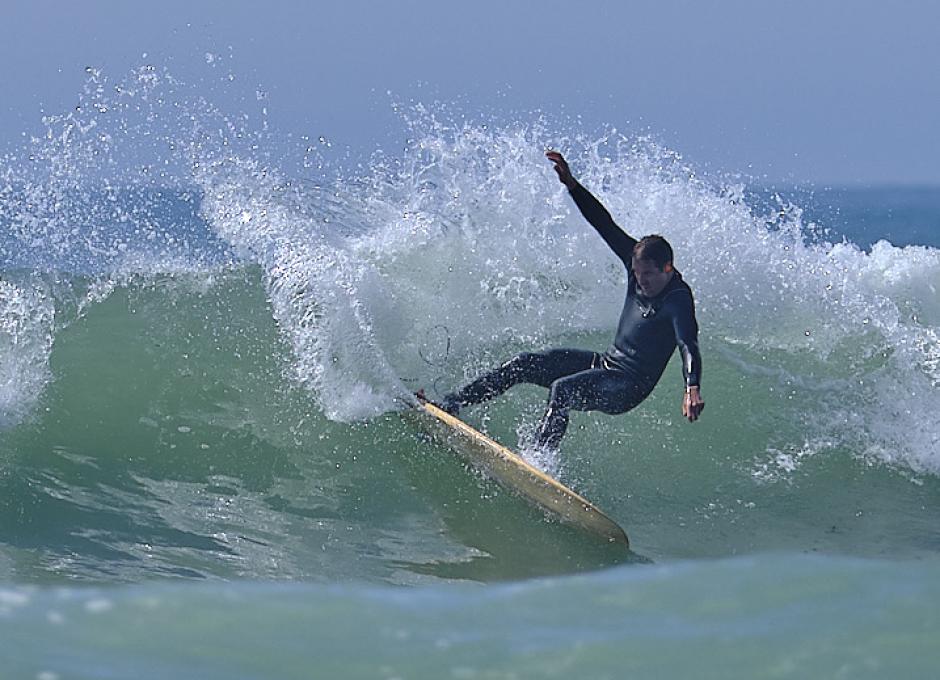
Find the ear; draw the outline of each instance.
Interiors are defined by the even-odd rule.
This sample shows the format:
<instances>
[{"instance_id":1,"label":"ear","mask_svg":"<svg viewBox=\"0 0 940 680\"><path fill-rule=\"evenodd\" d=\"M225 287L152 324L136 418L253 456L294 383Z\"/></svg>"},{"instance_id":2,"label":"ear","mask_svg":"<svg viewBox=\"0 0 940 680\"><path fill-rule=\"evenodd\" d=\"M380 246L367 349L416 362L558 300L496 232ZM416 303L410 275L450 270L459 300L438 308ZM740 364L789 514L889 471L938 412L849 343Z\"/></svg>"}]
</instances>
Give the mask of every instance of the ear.
<instances>
[{"instance_id":1,"label":"ear","mask_svg":"<svg viewBox=\"0 0 940 680\"><path fill-rule=\"evenodd\" d=\"M671 262L667 262L664 266L663 271L666 273L672 273L674 269L673 270L673 266Z\"/></svg>"}]
</instances>

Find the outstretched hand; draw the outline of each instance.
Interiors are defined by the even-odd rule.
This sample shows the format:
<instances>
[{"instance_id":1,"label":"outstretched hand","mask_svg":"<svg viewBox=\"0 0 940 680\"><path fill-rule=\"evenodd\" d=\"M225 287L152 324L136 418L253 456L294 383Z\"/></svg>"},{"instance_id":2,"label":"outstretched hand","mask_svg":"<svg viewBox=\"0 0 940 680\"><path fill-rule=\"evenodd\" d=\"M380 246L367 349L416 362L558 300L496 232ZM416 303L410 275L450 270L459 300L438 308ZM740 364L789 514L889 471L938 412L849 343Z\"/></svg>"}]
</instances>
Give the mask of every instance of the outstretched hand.
<instances>
[{"instance_id":1,"label":"outstretched hand","mask_svg":"<svg viewBox=\"0 0 940 680\"><path fill-rule=\"evenodd\" d=\"M682 410L683 416L687 418L689 422L693 422L697 420L704 408L705 404L702 398L698 387L692 387L687 389L683 400Z\"/></svg>"},{"instance_id":2,"label":"outstretched hand","mask_svg":"<svg viewBox=\"0 0 940 680\"><path fill-rule=\"evenodd\" d=\"M577 183L572 174L569 166L562 154L556 151L548 150L545 155L554 165L555 170L558 175L561 182L570 189L574 187Z\"/></svg>"}]
</instances>

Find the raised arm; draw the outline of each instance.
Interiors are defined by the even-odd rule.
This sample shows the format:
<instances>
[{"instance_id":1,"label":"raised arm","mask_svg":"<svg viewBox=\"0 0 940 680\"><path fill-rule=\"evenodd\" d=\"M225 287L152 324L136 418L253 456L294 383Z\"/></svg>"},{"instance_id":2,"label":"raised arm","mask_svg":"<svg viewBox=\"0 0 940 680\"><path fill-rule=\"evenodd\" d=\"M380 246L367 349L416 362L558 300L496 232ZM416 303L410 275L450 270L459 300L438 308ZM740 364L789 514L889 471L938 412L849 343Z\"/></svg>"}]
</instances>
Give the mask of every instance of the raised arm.
<instances>
[{"instance_id":1,"label":"raised arm","mask_svg":"<svg viewBox=\"0 0 940 680\"><path fill-rule=\"evenodd\" d=\"M545 156L552 162L561 182L568 188L569 192L582 214L587 220L598 232L608 245L623 262L628 269L631 267L633 248L637 241L629 236L615 223L607 209L585 188L574 178L566 161L560 152L548 151Z\"/></svg>"}]
</instances>

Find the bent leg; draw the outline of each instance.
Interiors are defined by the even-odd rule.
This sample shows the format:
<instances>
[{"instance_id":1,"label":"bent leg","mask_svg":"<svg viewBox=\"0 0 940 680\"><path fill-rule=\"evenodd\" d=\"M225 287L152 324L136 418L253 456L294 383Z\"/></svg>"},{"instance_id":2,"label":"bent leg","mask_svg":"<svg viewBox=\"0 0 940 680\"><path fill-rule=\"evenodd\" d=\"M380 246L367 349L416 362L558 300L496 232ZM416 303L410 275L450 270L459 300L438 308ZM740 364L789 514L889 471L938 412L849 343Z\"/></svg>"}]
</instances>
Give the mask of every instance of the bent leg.
<instances>
[{"instance_id":1,"label":"bent leg","mask_svg":"<svg viewBox=\"0 0 940 680\"><path fill-rule=\"evenodd\" d=\"M460 407L484 402L503 393L513 386L520 383L529 383L547 387L560 378L590 369L598 360L597 353L581 350L558 349L537 353L522 353L462 388L457 392L447 395L444 400L444 409L456 414Z\"/></svg>"},{"instance_id":2,"label":"bent leg","mask_svg":"<svg viewBox=\"0 0 940 680\"><path fill-rule=\"evenodd\" d=\"M589 411L597 410L610 414L617 414L629 411L641 402L648 394L648 390L643 390L625 373L603 369L591 369L556 380L552 385L547 409L536 430L535 443L539 448L557 449L567 430L570 410Z\"/></svg>"}]
</instances>

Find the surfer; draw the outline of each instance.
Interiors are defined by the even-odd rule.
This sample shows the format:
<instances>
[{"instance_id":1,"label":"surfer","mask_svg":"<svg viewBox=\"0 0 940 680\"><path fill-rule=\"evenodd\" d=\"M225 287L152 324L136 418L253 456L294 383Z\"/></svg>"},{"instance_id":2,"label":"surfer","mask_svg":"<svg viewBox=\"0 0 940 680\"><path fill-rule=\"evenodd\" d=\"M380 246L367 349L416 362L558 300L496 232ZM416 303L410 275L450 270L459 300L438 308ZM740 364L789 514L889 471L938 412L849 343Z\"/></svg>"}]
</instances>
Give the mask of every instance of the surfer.
<instances>
[{"instance_id":1,"label":"surfer","mask_svg":"<svg viewBox=\"0 0 940 680\"><path fill-rule=\"evenodd\" d=\"M537 384L549 389L548 406L536 429L533 443L541 449L557 449L567 429L570 410L599 411L613 415L630 411L648 396L661 377L669 360L677 347L681 353L684 382L682 413L690 422L696 421L705 407L700 391L701 365L692 291L674 267L672 248L662 236L650 235L637 241L622 230L601 203L574 178L567 162L559 152L549 150L546 155L580 211L625 265L627 272L627 295L613 344L604 354L574 348L522 353L458 390L445 396L440 406L453 415L457 415L462 407L477 404L497 396L519 383Z\"/></svg>"}]
</instances>

